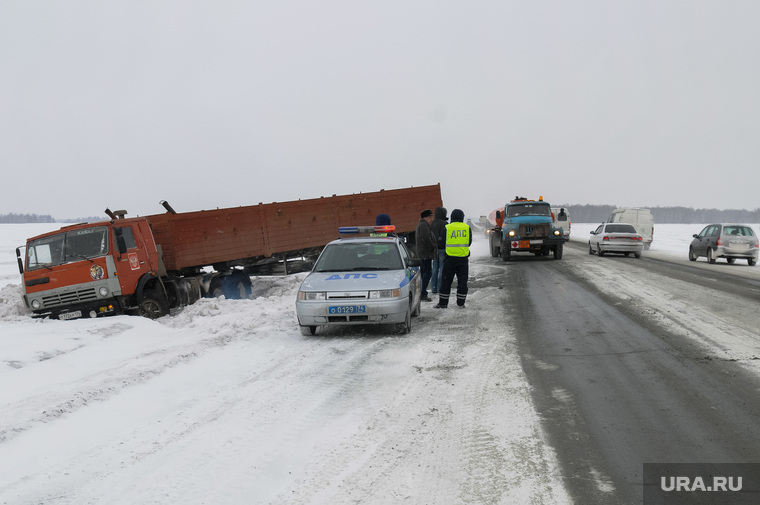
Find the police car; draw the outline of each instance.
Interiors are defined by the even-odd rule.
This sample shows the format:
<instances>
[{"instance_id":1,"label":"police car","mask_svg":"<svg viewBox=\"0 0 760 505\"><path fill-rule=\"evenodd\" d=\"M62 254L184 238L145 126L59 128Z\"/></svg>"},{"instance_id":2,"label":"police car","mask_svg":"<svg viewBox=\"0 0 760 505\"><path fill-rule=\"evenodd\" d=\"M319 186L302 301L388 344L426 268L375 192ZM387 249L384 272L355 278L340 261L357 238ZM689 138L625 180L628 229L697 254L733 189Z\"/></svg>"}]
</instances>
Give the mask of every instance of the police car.
<instances>
[{"instance_id":1,"label":"police car","mask_svg":"<svg viewBox=\"0 0 760 505\"><path fill-rule=\"evenodd\" d=\"M385 324L391 325L400 333L408 333L411 329L411 317L420 314L421 288L420 260L412 258L401 238L394 235L395 226L342 227L338 231L343 237L331 242L324 248L313 268L300 287L296 302L296 311L299 324L304 335L315 335L318 326ZM371 234L358 238L357 234Z\"/></svg>"}]
</instances>

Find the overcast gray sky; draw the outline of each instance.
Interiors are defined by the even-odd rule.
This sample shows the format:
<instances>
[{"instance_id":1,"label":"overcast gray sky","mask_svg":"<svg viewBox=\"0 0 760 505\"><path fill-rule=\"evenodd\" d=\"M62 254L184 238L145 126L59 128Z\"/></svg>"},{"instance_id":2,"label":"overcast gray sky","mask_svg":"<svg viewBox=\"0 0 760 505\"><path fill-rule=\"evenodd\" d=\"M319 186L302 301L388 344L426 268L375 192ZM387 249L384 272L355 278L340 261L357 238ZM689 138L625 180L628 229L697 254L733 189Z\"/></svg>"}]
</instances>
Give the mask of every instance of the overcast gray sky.
<instances>
[{"instance_id":1,"label":"overcast gray sky","mask_svg":"<svg viewBox=\"0 0 760 505\"><path fill-rule=\"evenodd\" d=\"M180 212L441 183L445 205L473 217L490 212L517 194L553 202L756 209L760 205L760 4L757 0L446 1L156 0L102 1L0 0L0 212L51 214L59 218L100 215L105 207L129 210L130 215L163 212L157 201L166 199Z\"/></svg>"}]
</instances>

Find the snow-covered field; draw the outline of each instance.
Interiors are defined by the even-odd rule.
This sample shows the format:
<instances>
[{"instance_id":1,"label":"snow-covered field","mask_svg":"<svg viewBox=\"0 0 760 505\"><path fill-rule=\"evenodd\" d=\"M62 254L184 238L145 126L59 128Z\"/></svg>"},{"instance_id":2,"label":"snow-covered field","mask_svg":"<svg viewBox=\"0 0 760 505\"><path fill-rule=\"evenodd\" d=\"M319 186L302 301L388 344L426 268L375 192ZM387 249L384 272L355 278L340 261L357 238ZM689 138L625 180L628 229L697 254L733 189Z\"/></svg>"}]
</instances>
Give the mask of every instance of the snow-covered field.
<instances>
[{"instance_id":1,"label":"snow-covered field","mask_svg":"<svg viewBox=\"0 0 760 505\"><path fill-rule=\"evenodd\" d=\"M26 238L61 226L47 225L0 225L0 504L106 504L395 503L490 503L490 497L509 496L513 503L567 503L552 449L545 444L509 327L486 310L495 288L474 291L465 320L455 311L424 311L408 337L400 338L377 332L309 338L300 335L294 313L295 293L305 274L255 279L255 300L203 300L157 321L125 316L64 322L32 319L23 307L15 250ZM658 225L650 254L686 259L688 244L701 225ZM596 224L573 224L572 240L585 241ZM492 267L478 264L470 273L474 279L490 276ZM484 240L474 243L473 257L488 256Z\"/></svg>"}]
</instances>

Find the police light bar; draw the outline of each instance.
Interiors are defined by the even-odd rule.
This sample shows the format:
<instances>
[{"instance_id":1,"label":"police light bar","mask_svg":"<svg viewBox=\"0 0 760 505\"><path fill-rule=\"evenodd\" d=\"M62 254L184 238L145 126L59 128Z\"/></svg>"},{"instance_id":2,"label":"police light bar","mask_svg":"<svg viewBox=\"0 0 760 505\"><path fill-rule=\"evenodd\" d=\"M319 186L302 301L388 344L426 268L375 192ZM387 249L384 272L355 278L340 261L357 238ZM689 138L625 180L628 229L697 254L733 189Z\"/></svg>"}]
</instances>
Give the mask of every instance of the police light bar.
<instances>
[{"instance_id":1,"label":"police light bar","mask_svg":"<svg viewBox=\"0 0 760 505\"><path fill-rule=\"evenodd\" d=\"M391 233L395 232L395 225L385 225L381 226L359 226L343 227L339 227L339 234L349 234L372 233Z\"/></svg>"}]
</instances>

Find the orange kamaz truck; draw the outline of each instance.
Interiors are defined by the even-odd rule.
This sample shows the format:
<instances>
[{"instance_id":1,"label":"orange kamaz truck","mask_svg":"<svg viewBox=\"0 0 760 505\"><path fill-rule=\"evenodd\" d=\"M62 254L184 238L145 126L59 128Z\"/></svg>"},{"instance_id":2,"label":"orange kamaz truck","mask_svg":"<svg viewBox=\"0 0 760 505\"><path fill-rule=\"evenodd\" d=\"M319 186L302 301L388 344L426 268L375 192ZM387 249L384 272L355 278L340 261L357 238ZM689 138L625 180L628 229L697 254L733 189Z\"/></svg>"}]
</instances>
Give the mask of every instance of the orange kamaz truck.
<instances>
[{"instance_id":1,"label":"orange kamaz truck","mask_svg":"<svg viewBox=\"0 0 760 505\"><path fill-rule=\"evenodd\" d=\"M16 252L24 284L24 302L35 316L68 319L116 314L136 314L154 318L168 314L171 309L194 303L201 297L224 295L229 298L247 298L252 291L251 275L303 270L336 235L339 227L360 224L374 225L377 214L389 213L397 232L412 240L421 210L442 206L440 184L426 186L223 209L178 213L166 202L162 202L166 213L128 219L124 211L106 211L110 219L102 222L71 225L27 240L24 255L19 247Z\"/></svg>"}]
</instances>

